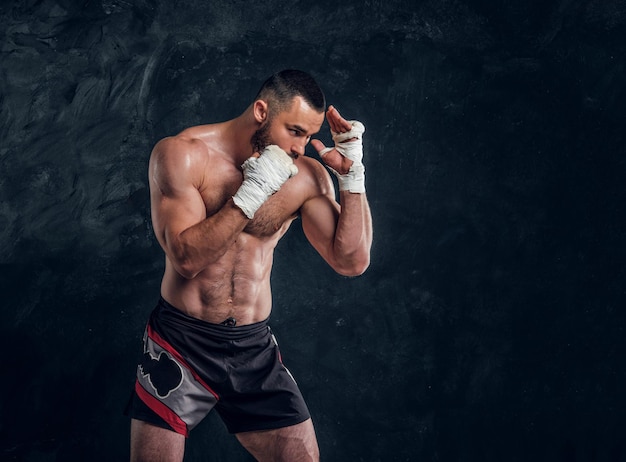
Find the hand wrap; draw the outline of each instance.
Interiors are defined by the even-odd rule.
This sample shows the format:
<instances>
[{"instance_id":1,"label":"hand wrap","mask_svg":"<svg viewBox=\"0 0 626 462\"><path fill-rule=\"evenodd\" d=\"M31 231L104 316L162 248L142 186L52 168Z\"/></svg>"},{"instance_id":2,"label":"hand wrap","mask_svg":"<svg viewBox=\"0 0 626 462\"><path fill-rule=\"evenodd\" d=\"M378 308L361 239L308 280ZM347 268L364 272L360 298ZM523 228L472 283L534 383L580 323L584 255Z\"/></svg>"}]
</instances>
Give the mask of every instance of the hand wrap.
<instances>
[{"instance_id":1,"label":"hand wrap","mask_svg":"<svg viewBox=\"0 0 626 462\"><path fill-rule=\"evenodd\" d=\"M249 219L253 218L255 213L268 198L277 191L291 177L298 173L298 169L294 164L292 158L284 151L276 145L270 145L265 148L259 157L249 157L242 165L244 179L241 186L233 197L234 204L240 208Z\"/></svg>"},{"instance_id":2,"label":"hand wrap","mask_svg":"<svg viewBox=\"0 0 626 462\"><path fill-rule=\"evenodd\" d=\"M353 128L349 131L344 133L337 133L331 130L332 136L335 143L335 149L343 156L349 159L353 162L349 170L346 174L342 174L329 167L329 169L338 177L339 191L347 191L355 193L365 193L365 168L362 162L363 155L362 136L365 131L365 126L360 122L355 120L350 122ZM334 148L325 148L320 153L321 158Z\"/></svg>"}]
</instances>

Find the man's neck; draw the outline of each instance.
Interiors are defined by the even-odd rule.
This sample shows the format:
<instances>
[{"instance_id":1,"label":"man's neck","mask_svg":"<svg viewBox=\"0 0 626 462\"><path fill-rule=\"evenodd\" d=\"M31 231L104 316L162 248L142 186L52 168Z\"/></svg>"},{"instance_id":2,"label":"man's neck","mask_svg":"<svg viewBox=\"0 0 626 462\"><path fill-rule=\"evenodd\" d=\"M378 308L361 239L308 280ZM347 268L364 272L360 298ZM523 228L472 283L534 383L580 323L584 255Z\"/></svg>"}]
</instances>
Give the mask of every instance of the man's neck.
<instances>
[{"instance_id":1,"label":"man's neck","mask_svg":"<svg viewBox=\"0 0 626 462\"><path fill-rule=\"evenodd\" d=\"M253 154L253 148L251 142L251 138L260 125L255 121L251 106L239 116L226 122L224 136L229 149L235 162L240 165Z\"/></svg>"}]
</instances>

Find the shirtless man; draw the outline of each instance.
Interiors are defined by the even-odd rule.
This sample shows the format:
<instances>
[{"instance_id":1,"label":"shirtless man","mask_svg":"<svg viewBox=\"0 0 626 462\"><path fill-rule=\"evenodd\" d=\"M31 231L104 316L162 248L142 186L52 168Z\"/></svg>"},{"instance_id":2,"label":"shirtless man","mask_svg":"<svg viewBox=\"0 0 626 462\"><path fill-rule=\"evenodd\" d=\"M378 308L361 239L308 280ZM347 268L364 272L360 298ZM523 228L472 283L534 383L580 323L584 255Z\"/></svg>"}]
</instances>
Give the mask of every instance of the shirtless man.
<instances>
[{"instance_id":1,"label":"shirtless man","mask_svg":"<svg viewBox=\"0 0 626 462\"><path fill-rule=\"evenodd\" d=\"M336 146L328 149L318 139L310 142L340 182L339 204L329 172L320 162L304 156L305 147L324 122L325 102L323 93L312 77L301 71L287 70L271 76L263 85L253 103L237 118L221 123L193 127L157 143L150 158L149 173L152 218L156 236L167 256L159 303L151 315L144 337L144 357L138 368L134 393L127 411L131 419L131 461L182 461L186 435L214 407L230 431L258 461L318 461L319 451L311 419L294 379L283 365L275 338L267 324L271 309L270 274L275 246L298 215L307 239L333 269L345 276L361 275L368 266L372 238L371 217L365 194L361 136L365 129L359 121L347 122L332 105L325 112Z\"/></svg>"}]
</instances>

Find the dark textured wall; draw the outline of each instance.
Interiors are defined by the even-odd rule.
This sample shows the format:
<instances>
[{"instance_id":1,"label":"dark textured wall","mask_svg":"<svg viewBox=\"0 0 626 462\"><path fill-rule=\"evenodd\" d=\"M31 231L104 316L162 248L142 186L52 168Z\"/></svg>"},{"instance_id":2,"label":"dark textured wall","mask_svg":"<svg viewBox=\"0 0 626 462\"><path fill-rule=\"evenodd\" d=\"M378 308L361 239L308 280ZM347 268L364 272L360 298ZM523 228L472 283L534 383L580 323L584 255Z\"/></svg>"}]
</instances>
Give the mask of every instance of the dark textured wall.
<instances>
[{"instance_id":1,"label":"dark textured wall","mask_svg":"<svg viewBox=\"0 0 626 462\"><path fill-rule=\"evenodd\" d=\"M376 226L371 269L359 279L337 277L306 242L297 222L277 248L273 278L275 307L272 321L287 363L297 377L313 412L324 461L625 461L625 431L625 213L626 2L617 0L503 1L466 0L305 2L61 0L4 1L0 7L0 344L2 348L0 392L0 459L16 461L107 461L127 459L128 422L121 414L132 383L144 323L157 297L164 259L151 231L146 173L150 148L160 138L194 124L225 120L242 112L267 74L290 66L313 72L325 89L327 96L346 116L364 121L368 193ZM188 441L187 461L249 461L215 416L209 417ZM320 138L329 140L326 124Z\"/></svg>"}]
</instances>

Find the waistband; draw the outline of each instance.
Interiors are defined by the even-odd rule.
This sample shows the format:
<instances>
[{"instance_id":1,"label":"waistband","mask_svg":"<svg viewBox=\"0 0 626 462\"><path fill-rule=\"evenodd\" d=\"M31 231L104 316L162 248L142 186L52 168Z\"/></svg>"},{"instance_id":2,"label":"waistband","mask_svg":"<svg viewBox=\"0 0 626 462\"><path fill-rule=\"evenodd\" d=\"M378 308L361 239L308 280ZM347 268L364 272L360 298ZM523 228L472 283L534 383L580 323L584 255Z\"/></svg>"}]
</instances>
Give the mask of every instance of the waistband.
<instances>
[{"instance_id":1,"label":"waistband","mask_svg":"<svg viewBox=\"0 0 626 462\"><path fill-rule=\"evenodd\" d=\"M171 304L161 297L160 298L152 316L158 317L159 321L195 331L205 333L215 338L223 340L240 340L257 334L264 331L268 331L268 324L269 318L256 323L232 327L221 324L213 323L189 316Z\"/></svg>"}]
</instances>

